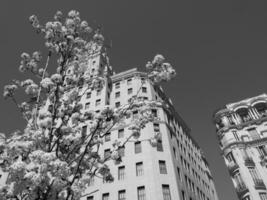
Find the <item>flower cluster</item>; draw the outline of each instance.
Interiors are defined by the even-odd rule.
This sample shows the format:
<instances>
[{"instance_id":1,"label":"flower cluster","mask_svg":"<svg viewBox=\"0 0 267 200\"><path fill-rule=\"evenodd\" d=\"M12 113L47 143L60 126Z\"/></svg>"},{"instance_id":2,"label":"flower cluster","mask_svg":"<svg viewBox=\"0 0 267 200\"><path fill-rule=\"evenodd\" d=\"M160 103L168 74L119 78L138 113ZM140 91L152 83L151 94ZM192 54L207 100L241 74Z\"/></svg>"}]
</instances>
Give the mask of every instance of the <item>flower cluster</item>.
<instances>
[{"instance_id":1,"label":"flower cluster","mask_svg":"<svg viewBox=\"0 0 267 200\"><path fill-rule=\"evenodd\" d=\"M21 56L21 60L19 68L19 71L23 72L28 71L32 72L32 73L40 75L40 72L42 72L42 70L40 71L38 71L38 64L41 60L41 53L37 51L35 52L33 52L31 57L28 53L22 53Z\"/></svg>"},{"instance_id":2,"label":"flower cluster","mask_svg":"<svg viewBox=\"0 0 267 200\"><path fill-rule=\"evenodd\" d=\"M165 58L161 55L156 55L151 63L151 61L150 61L146 64L146 68L148 71L148 75L151 80L156 84L163 81L168 81L173 78L176 74L176 73L173 67L169 63L165 62Z\"/></svg>"}]
</instances>

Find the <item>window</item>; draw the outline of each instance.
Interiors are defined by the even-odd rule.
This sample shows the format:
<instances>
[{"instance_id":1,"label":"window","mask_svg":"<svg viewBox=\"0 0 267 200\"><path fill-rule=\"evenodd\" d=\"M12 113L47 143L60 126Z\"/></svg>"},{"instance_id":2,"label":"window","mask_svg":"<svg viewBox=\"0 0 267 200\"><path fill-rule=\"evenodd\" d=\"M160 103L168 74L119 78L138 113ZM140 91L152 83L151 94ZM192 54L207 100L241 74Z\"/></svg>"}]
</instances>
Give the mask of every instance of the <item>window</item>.
<instances>
[{"instance_id":1,"label":"window","mask_svg":"<svg viewBox=\"0 0 267 200\"><path fill-rule=\"evenodd\" d=\"M162 185L163 199L164 200L171 200L171 197L169 185Z\"/></svg>"},{"instance_id":2,"label":"window","mask_svg":"<svg viewBox=\"0 0 267 200\"><path fill-rule=\"evenodd\" d=\"M259 152L260 156L266 156L267 154L266 150L264 145L262 146L257 147Z\"/></svg>"},{"instance_id":3,"label":"window","mask_svg":"<svg viewBox=\"0 0 267 200\"><path fill-rule=\"evenodd\" d=\"M102 196L102 200L109 200L109 193L104 193Z\"/></svg>"},{"instance_id":4,"label":"window","mask_svg":"<svg viewBox=\"0 0 267 200\"><path fill-rule=\"evenodd\" d=\"M115 85L115 89L119 89L120 87L120 82L117 82Z\"/></svg>"},{"instance_id":5,"label":"window","mask_svg":"<svg viewBox=\"0 0 267 200\"><path fill-rule=\"evenodd\" d=\"M141 146L141 142L139 141L137 142L135 142L134 146L135 144L135 153L138 154L136 153L141 153L142 149Z\"/></svg>"},{"instance_id":6,"label":"window","mask_svg":"<svg viewBox=\"0 0 267 200\"><path fill-rule=\"evenodd\" d=\"M105 134L105 142L107 142L111 140L111 133L109 132Z\"/></svg>"},{"instance_id":7,"label":"window","mask_svg":"<svg viewBox=\"0 0 267 200\"><path fill-rule=\"evenodd\" d=\"M259 194L260 196L260 200L267 200L267 194L265 193L261 193Z\"/></svg>"},{"instance_id":8,"label":"window","mask_svg":"<svg viewBox=\"0 0 267 200\"><path fill-rule=\"evenodd\" d=\"M157 142L157 151L163 152L163 147L162 142L163 141L159 140Z\"/></svg>"},{"instance_id":9,"label":"window","mask_svg":"<svg viewBox=\"0 0 267 200\"><path fill-rule=\"evenodd\" d=\"M185 193L182 189L182 200L186 200Z\"/></svg>"},{"instance_id":10,"label":"window","mask_svg":"<svg viewBox=\"0 0 267 200\"><path fill-rule=\"evenodd\" d=\"M256 169L255 168L251 168L250 166L249 171L253 179L254 183L258 183L260 180L261 182L261 180Z\"/></svg>"},{"instance_id":11,"label":"window","mask_svg":"<svg viewBox=\"0 0 267 200\"><path fill-rule=\"evenodd\" d=\"M96 105L95 103L96 106L100 105L101 100L99 98L97 101L96 99Z\"/></svg>"},{"instance_id":12,"label":"window","mask_svg":"<svg viewBox=\"0 0 267 200\"><path fill-rule=\"evenodd\" d=\"M229 152L226 156L227 159L230 163L231 161L235 162L234 156L233 156L232 152Z\"/></svg>"},{"instance_id":13,"label":"window","mask_svg":"<svg viewBox=\"0 0 267 200\"><path fill-rule=\"evenodd\" d=\"M175 147L173 147L174 158L175 157L177 160L177 156Z\"/></svg>"},{"instance_id":14,"label":"window","mask_svg":"<svg viewBox=\"0 0 267 200\"><path fill-rule=\"evenodd\" d=\"M154 130L155 132L159 132L160 130L159 124L157 123L153 123Z\"/></svg>"},{"instance_id":15,"label":"window","mask_svg":"<svg viewBox=\"0 0 267 200\"><path fill-rule=\"evenodd\" d=\"M86 95L87 100L89 98L91 98L91 92L88 92Z\"/></svg>"},{"instance_id":16,"label":"window","mask_svg":"<svg viewBox=\"0 0 267 200\"><path fill-rule=\"evenodd\" d=\"M128 94L132 94L133 93L133 89L131 88L128 89Z\"/></svg>"},{"instance_id":17,"label":"window","mask_svg":"<svg viewBox=\"0 0 267 200\"><path fill-rule=\"evenodd\" d=\"M124 129L119 129L118 132L118 138L123 138L124 136Z\"/></svg>"},{"instance_id":18,"label":"window","mask_svg":"<svg viewBox=\"0 0 267 200\"><path fill-rule=\"evenodd\" d=\"M181 182L182 181L181 176L180 168L178 167L177 166L177 170L178 178Z\"/></svg>"},{"instance_id":19,"label":"window","mask_svg":"<svg viewBox=\"0 0 267 200\"><path fill-rule=\"evenodd\" d=\"M126 191L124 190L120 190L118 193L118 200L126 200Z\"/></svg>"},{"instance_id":20,"label":"window","mask_svg":"<svg viewBox=\"0 0 267 200\"><path fill-rule=\"evenodd\" d=\"M90 102L87 102L85 105L85 109L89 109L90 105Z\"/></svg>"},{"instance_id":21,"label":"window","mask_svg":"<svg viewBox=\"0 0 267 200\"><path fill-rule=\"evenodd\" d=\"M237 133L237 131L232 131L233 134L236 140L239 141L240 139Z\"/></svg>"},{"instance_id":22,"label":"window","mask_svg":"<svg viewBox=\"0 0 267 200\"><path fill-rule=\"evenodd\" d=\"M154 117L157 117L157 110L156 109L152 109L152 113Z\"/></svg>"},{"instance_id":23,"label":"window","mask_svg":"<svg viewBox=\"0 0 267 200\"><path fill-rule=\"evenodd\" d=\"M134 111L133 112L133 118L136 118L138 115L138 111L136 110Z\"/></svg>"},{"instance_id":24,"label":"window","mask_svg":"<svg viewBox=\"0 0 267 200\"><path fill-rule=\"evenodd\" d=\"M120 96L120 92L116 92L115 94L115 98L119 98Z\"/></svg>"},{"instance_id":25,"label":"window","mask_svg":"<svg viewBox=\"0 0 267 200\"><path fill-rule=\"evenodd\" d=\"M87 200L94 200L94 197L93 196L89 196L88 195Z\"/></svg>"},{"instance_id":26,"label":"window","mask_svg":"<svg viewBox=\"0 0 267 200\"><path fill-rule=\"evenodd\" d=\"M82 135L86 135L87 131L87 126L83 126L82 129Z\"/></svg>"},{"instance_id":27,"label":"window","mask_svg":"<svg viewBox=\"0 0 267 200\"><path fill-rule=\"evenodd\" d=\"M118 180L123 180L125 176L125 166L122 166L118 167Z\"/></svg>"},{"instance_id":28,"label":"window","mask_svg":"<svg viewBox=\"0 0 267 200\"><path fill-rule=\"evenodd\" d=\"M147 93L147 88L146 87L142 87L142 91L143 93Z\"/></svg>"},{"instance_id":29,"label":"window","mask_svg":"<svg viewBox=\"0 0 267 200\"><path fill-rule=\"evenodd\" d=\"M120 107L120 102L116 102L115 105L116 108Z\"/></svg>"},{"instance_id":30,"label":"window","mask_svg":"<svg viewBox=\"0 0 267 200\"><path fill-rule=\"evenodd\" d=\"M246 130L248 131L250 136L252 139L253 140L261 139L260 138L260 136L256 129L257 128L251 128Z\"/></svg>"},{"instance_id":31,"label":"window","mask_svg":"<svg viewBox=\"0 0 267 200\"><path fill-rule=\"evenodd\" d=\"M137 192L138 200L146 200L145 189L145 187L143 186L141 186L137 188Z\"/></svg>"},{"instance_id":32,"label":"window","mask_svg":"<svg viewBox=\"0 0 267 200\"><path fill-rule=\"evenodd\" d=\"M96 93L97 97L98 96L101 94L101 90L97 90Z\"/></svg>"},{"instance_id":33,"label":"window","mask_svg":"<svg viewBox=\"0 0 267 200\"><path fill-rule=\"evenodd\" d=\"M119 156L123 157L124 155L125 157L125 147L124 146L120 146L118 149Z\"/></svg>"},{"instance_id":34,"label":"window","mask_svg":"<svg viewBox=\"0 0 267 200\"><path fill-rule=\"evenodd\" d=\"M161 160L159 162L159 166L160 174L167 174L166 162Z\"/></svg>"},{"instance_id":35,"label":"window","mask_svg":"<svg viewBox=\"0 0 267 200\"><path fill-rule=\"evenodd\" d=\"M143 170L143 162L139 162L137 163L136 164L136 176L142 176L144 171Z\"/></svg>"},{"instance_id":36,"label":"window","mask_svg":"<svg viewBox=\"0 0 267 200\"><path fill-rule=\"evenodd\" d=\"M242 198L242 200L250 200L250 196L245 196L247 197Z\"/></svg>"},{"instance_id":37,"label":"window","mask_svg":"<svg viewBox=\"0 0 267 200\"><path fill-rule=\"evenodd\" d=\"M132 79L128 79L127 81L127 85L131 85L132 83Z\"/></svg>"},{"instance_id":38,"label":"window","mask_svg":"<svg viewBox=\"0 0 267 200\"><path fill-rule=\"evenodd\" d=\"M110 157L111 153L110 149L106 149L105 151L104 149L104 159L106 159Z\"/></svg>"}]
</instances>

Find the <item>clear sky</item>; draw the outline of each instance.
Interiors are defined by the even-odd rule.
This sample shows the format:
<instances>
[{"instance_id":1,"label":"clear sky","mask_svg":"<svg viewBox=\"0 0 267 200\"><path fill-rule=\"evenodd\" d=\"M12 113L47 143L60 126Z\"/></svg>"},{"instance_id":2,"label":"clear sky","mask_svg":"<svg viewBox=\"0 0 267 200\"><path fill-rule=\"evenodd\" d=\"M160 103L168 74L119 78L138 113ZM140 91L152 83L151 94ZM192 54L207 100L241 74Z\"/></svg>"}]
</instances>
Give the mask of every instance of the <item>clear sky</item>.
<instances>
[{"instance_id":1,"label":"clear sky","mask_svg":"<svg viewBox=\"0 0 267 200\"><path fill-rule=\"evenodd\" d=\"M28 0L24 1L18 0L0 0L0 53L1 57L0 78L0 84L1 88L13 78L20 77L18 70L20 55L23 51L30 52L43 48L42 40L33 31L28 21L28 17L33 14L37 14L42 22L51 19L57 10L68 11L72 9L78 10L85 19L94 27L101 24L108 42L112 40L113 46L109 53L112 66L117 72L136 67L140 68L157 53L163 54L175 67L178 73L176 79L164 86L167 95L171 97L178 111L192 130L192 135L203 149L210 164L220 200L237 200L227 169L220 154L214 126L212 122L212 115L215 109L222 107L227 103L238 101L242 99L264 93L267 86L267 55L267 2L255 0L251 1L245 0L171 0L115 0L111 1L97 0ZM20 118L12 103L0 98L0 132L8 132L22 127L24 123Z\"/></svg>"}]
</instances>

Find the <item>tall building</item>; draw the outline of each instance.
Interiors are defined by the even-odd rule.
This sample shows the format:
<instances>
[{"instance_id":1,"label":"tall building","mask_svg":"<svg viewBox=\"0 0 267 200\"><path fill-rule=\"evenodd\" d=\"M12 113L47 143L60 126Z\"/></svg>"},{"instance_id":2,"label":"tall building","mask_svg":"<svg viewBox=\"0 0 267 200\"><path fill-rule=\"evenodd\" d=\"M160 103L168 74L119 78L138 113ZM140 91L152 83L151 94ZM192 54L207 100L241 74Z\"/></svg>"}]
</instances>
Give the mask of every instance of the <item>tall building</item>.
<instances>
[{"instance_id":1,"label":"tall building","mask_svg":"<svg viewBox=\"0 0 267 200\"><path fill-rule=\"evenodd\" d=\"M240 200L267 200L267 192L266 188L267 182L267 110L267 94L263 94L258 96L250 98L237 102L225 105L225 108L218 110L214 115L214 122L216 125L217 134L224 159L227 166L237 194Z\"/></svg>"},{"instance_id":2,"label":"tall building","mask_svg":"<svg viewBox=\"0 0 267 200\"><path fill-rule=\"evenodd\" d=\"M200 148L190 135L190 130L182 119L175 110L170 99L166 97L161 87L152 85L146 74L134 68L114 75L112 69L109 64L109 60L104 50L96 46L93 51L88 53L86 60L88 75L89 76L95 73L112 76L106 76L104 87L100 90L88 90L87 86L81 85L79 89L81 94L86 94L79 98L84 110L91 110L97 113L101 111L105 106L118 107L129 103L129 99L136 95L143 101L151 101L164 102L151 111L157 116L158 120L148 124L142 131L140 138L130 140L119 150L123 160L118 165L112 160L106 161L114 178L113 182L107 182L98 177L92 178L88 187L82 199L87 200L112 200L116 199L121 200L216 200L218 199L214 184L208 164ZM133 111L124 124L118 125L111 129L109 134L105 134L104 143L99 150L103 157L108 157L111 152L113 141L124 141L132 132L128 128L132 120L138 113ZM155 135L159 135L160 131L160 139L155 141L153 139ZM72 66L67 71L67 76L72 74ZM81 130L87 131L86 124Z\"/></svg>"},{"instance_id":3,"label":"tall building","mask_svg":"<svg viewBox=\"0 0 267 200\"><path fill-rule=\"evenodd\" d=\"M164 102L163 106L159 106L152 112L160 119L153 123L147 124L138 140L131 140L119 151L122 156L122 161L118 166L112 161L107 162L114 177L114 182L106 182L97 177L93 178L84 196L84 199L91 200L111 200L115 199L122 200L218 200L214 184L208 164L200 148L190 135L190 130L175 110L170 99L166 97L161 87L153 86L145 73L141 72L134 68L111 76L101 91L90 91L80 99L85 109L98 111L105 106L118 107L129 103L130 98L136 95L144 101L152 101ZM104 156L109 154L114 140L122 141L132 133L128 128L132 119L127 119L125 124L114 127L105 137L105 141L99 150ZM105 68L112 70L108 65L108 58L100 52L94 53L89 62L93 71L100 71ZM161 139L156 143L151 140L159 131L161 134ZM137 114L134 110L130 118L134 118Z\"/></svg>"}]
</instances>

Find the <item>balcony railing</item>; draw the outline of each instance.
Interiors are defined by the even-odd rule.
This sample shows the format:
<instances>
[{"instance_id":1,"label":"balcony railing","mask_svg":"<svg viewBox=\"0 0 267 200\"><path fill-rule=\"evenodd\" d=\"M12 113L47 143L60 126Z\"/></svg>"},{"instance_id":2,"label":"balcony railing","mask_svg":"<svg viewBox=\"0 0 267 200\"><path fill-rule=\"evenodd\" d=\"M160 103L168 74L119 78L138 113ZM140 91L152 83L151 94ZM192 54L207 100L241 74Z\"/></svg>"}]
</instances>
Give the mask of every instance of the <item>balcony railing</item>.
<instances>
[{"instance_id":1,"label":"balcony railing","mask_svg":"<svg viewBox=\"0 0 267 200\"><path fill-rule=\"evenodd\" d=\"M247 187L244 183L241 183L237 185L236 190L237 193L240 198L241 198L249 191Z\"/></svg>"},{"instance_id":2,"label":"balcony railing","mask_svg":"<svg viewBox=\"0 0 267 200\"><path fill-rule=\"evenodd\" d=\"M254 180L256 190L257 189L266 190L266 187L263 181L264 180L258 179L256 180Z\"/></svg>"},{"instance_id":3,"label":"balcony railing","mask_svg":"<svg viewBox=\"0 0 267 200\"><path fill-rule=\"evenodd\" d=\"M235 171L240 167L233 161L231 161L230 163L229 161L228 167L229 173L233 176Z\"/></svg>"},{"instance_id":4,"label":"balcony railing","mask_svg":"<svg viewBox=\"0 0 267 200\"><path fill-rule=\"evenodd\" d=\"M245 165L248 166L253 166L254 168L255 164L252 158L251 157L247 157L243 160L245 161Z\"/></svg>"}]
</instances>

